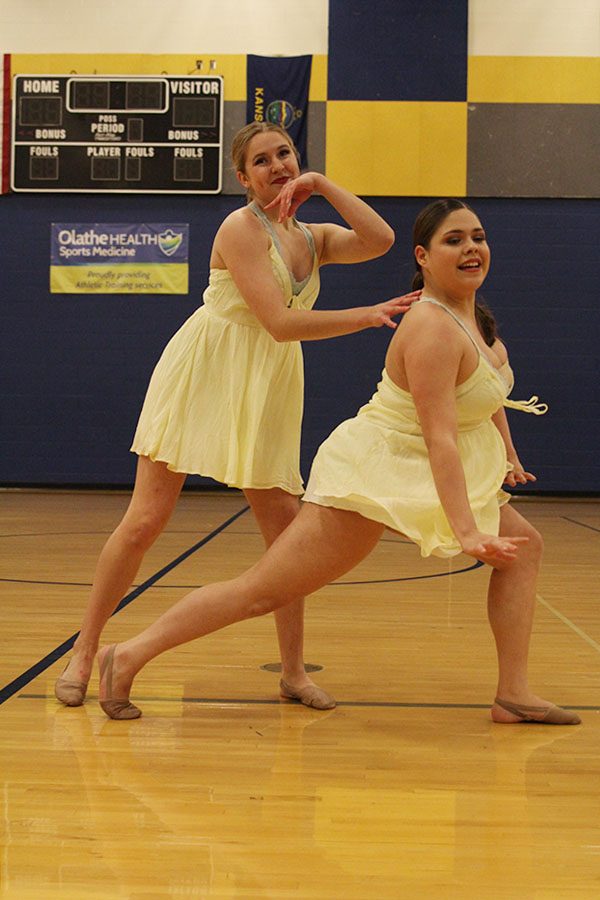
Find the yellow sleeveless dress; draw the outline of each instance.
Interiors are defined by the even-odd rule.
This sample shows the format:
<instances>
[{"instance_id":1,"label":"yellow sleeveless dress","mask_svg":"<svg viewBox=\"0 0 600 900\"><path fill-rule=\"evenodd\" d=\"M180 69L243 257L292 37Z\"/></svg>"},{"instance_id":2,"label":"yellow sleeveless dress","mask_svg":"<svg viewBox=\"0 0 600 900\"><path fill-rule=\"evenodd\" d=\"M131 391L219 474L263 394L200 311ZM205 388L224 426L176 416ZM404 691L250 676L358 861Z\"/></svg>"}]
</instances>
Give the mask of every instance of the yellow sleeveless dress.
<instances>
[{"instance_id":1,"label":"yellow sleeveless dress","mask_svg":"<svg viewBox=\"0 0 600 900\"><path fill-rule=\"evenodd\" d=\"M422 556L450 557L460 553L461 549L441 506L433 478L426 446L411 394L396 385L384 369L375 394L355 417L341 423L318 449L303 500L321 505L355 511L406 535L420 547ZM466 381L456 387L456 405L458 424L458 448L465 474L468 497L478 528L485 533L498 534L500 507L511 498L501 487L509 468L503 439L490 418L503 404L540 415L548 409L534 397L529 401L510 401L506 399L513 387L513 375L508 363L496 370L473 341L479 353L478 366ZM447 307L430 298L421 298L421 302L432 302L443 307L465 328Z\"/></svg>"},{"instance_id":2,"label":"yellow sleeveless dress","mask_svg":"<svg viewBox=\"0 0 600 900\"><path fill-rule=\"evenodd\" d=\"M300 342L276 342L252 313L227 270L211 269L203 305L181 326L166 347L152 375L131 448L133 452L167 464L172 471L207 476L232 487L263 489L277 487L298 496L304 489L299 467L300 434L304 393L303 357ZM312 270L303 283L298 284L285 265L279 249L277 237L267 217L255 203L249 206L264 224L272 238L269 252L274 274L289 307L309 310L315 304L320 286L318 262L312 236L307 226L295 223L304 233L314 256Z\"/></svg>"}]
</instances>

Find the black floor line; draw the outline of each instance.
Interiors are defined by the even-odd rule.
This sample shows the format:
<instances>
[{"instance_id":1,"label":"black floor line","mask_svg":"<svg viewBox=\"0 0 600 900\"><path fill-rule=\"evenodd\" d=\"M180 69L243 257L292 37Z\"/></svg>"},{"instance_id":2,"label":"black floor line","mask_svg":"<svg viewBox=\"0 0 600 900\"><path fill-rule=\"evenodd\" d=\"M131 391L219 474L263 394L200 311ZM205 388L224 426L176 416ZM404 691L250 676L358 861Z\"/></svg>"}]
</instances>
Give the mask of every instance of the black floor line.
<instances>
[{"instance_id":1,"label":"black floor line","mask_svg":"<svg viewBox=\"0 0 600 900\"><path fill-rule=\"evenodd\" d=\"M124 597L112 614L114 616L173 569L220 533L249 510L249 506L245 506L215 529ZM62 643L11 682L0 689L0 705L17 693L71 649L80 632L77 632ZM483 563L476 560L472 565L456 571L394 579L373 580L361 582L336 582L332 586L388 583L436 578L463 573L481 567ZM256 700L208 699L191 698L176 702L196 703L228 703L232 704L243 703L279 703L279 701ZM361 706L387 706L444 708L445 704L432 704L356 703L343 701L337 705ZM594 531L600 531L599 529L566 517L561 517L565 520ZM24 699L38 699L47 695L23 694ZM471 708L472 705L450 704L448 708ZM575 709L596 709L599 707L568 707ZM472 708L480 708L477 704Z\"/></svg>"},{"instance_id":2,"label":"black floor line","mask_svg":"<svg viewBox=\"0 0 600 900\"><path fill-rule=\"evenodd\" d=\"M333 587L381 584L411 581L418 580L425 580L446 577L465 573L484 566L483 562L476 559L474 563L462 569L423 575L402 577L390 579L371 579L363 581L339 581L333 582L328 586Z\"/></svg>"},{"instance_id":3,"label":"black floor line","mask_svg":"<svg viewBox=\"0 0 600 900\"><path fill-rule=\"evenodd\" d=\"M202 539L161 569L123 598L112 615L115 615L166 574L219 534L248 510L250 506L245 506ZM71 649L79 633L77 632L8 684L0 689L0 706L58 660Z\"/></svg>"},{"instance_id":4,"label":"black floor line","mask_svg":"<svg viewBox=\"0 0 600 900\"><path fill-rule=\"evenodd\" d=\"M134 699L136 703L154 703L202 705L212 705L216 704L242 706L277 706L282 705L281 699L227 698L169 697L140 697L136 695ZM428 702L365 701L341 701L337 700L337 707L378 708L435 709L488 709L491 704ZM18 700L47 700L49 695L43 694L24 693L19 695ZM581 711L600 711L600 706L569 705L562 708ZM88 695L87 700L93 701L98 699L92 695Z\"/></svg>"},{"instance_id":5,"label":"black floor line","mask_svg":"<svg viewBox=\"0 0 600 900\"><path fill-rule=\"evenodd\" d=\"M358 581L341 581L331 582L329 586L333 587L397 583L409 581L443 578L472 571L483 566L483 562L476 560L473 564L461 569L415 576L401 576L396 578L382 579L370 579ZM6 579L0 578L1 583L11 583L62 586L69 587L73 586L82 587L91 587L91 583L57 582L16 579ZM193 584L178 584L160 585L160 590L191 590L204 586L197 582ZM153 587L153 584L146 587Z\"/></svg>"},{"instance_id":6,"label":"black floor line","mask_svg":"<svg viewBox=\"0 0 600 900\"><path fill-rule=\"evenodd\" d=\"M571 518L564 516L560 517L566 521L570 522L584 528L600 533L600 528L583 523Z\"/></svg>"}]
</instances>

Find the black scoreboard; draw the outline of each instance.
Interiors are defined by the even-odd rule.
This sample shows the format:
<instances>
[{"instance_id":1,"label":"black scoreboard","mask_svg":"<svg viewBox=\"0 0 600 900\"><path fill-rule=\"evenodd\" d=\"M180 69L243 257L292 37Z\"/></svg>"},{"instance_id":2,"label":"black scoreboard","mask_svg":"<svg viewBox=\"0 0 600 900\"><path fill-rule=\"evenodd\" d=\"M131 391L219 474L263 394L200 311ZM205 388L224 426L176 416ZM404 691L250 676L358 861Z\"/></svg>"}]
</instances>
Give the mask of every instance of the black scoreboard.
<instances>
[{"instance_id":1,"label":"black scoreboard","mask_svg":"<svg viewBox=\"0 0 600 900\"><path fill-rule=\"evenodd\" d=\"M223 84L221 76L134 76L19 75L14 78L12 129L11 187L15 191L178 193L217 193L221 190L223 114Z\"/></svg>"}]
</instances>

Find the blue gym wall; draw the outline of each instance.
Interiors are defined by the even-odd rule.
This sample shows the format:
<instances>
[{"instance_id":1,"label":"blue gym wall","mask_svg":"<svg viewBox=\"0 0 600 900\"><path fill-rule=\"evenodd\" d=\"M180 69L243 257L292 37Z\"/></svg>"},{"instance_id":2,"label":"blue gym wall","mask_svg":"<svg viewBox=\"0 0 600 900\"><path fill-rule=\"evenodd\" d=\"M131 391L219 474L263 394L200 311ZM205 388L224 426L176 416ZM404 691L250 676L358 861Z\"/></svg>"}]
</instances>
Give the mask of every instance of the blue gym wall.
<instances>
[{"instance_id":1,"label":"blue gym wall","mask_svg":"<svg viewBox=\"0 0 600 900\"><path fill-rule=\"evenodd\" d=\"M150 372L166 341L200 302L206 279L211 239L223 217L240 202L236 197L136 197L15 194L0 199L0 225L2 253L2 302L1 483L6 484L126 485L132 482L135 461L128 448ZM496 313L516 371L515 397L527 398L535 392L551 405L544 418L510 412L511 425L524 463L539 476L536 489L543 492L591 492L599 490L600 411L598 397L598 345L600 318L598 302L598 221L600 202L592 200L517 200L481 198L473 202L487 228L494 258L484 294ZM189 296L50 295L48 285L50 225L51 221L133 221L190 221L192 253ZM368 399L378 378L390 332L384 329L306 345L306 404L302 464L306 474L316 448L332 427ZM409 250L412 220L427 198L372 198L371 202L395 228L397 243L385 257L359 266L325 268L322 273L321 309L364 304L389 297L409 286L413 266ZM325 203L314 197L305 207L305 218L317 221L330 215Z\"/></svg>"},{"instance_id":2,"label":"blue gym wall","mask_svg":"<svg viewBox=\"0 0 600 900\"><path fill-rule=\"evenodd\" d=\"M2 311L0 410L0 483L4 485L129 485L133 482L135 459L128 450L151 370L167 340L200 302L206 281L211 240L224 216L242 201L231 195L193 197L14 193L0 196L0 260ZM515 186L508 169L496 193L488 189L500 167L481 143L468 151L479 154L479 167L469 184L476 184L471 201L487 228L493 256L492 269L483 293L495 312L516 373L515 398L537 394L551 406L544 418L509 412L511 425L524 465L538 475L536 493L599 493L600 416L598 358L600 315L598 301L600 200L591 197L563 199L547 178L548 196L528 196L522 186L535 167L519 152L513 154L522 184ZM466 1L443 5L433 0L381 0L369 5L368 29L364 21L365 5L357 0L330 0L328 87L334 113L327 122L328 137L352 163L342 127L351 102L385 101L388 116L403 115L402 106L419 96L435 104L466 102ZM189 296L60 295L48 293L50 224L56 222L189 222L191 241ZM386 329L305 345L306 395L302 464L305 476L318 444L341 419L352 414L370 397L379 375L390 332ZM408 288L414 268L409 247L412 221L428 196L374 196L369 200L395 228L396 246L383 258L358 266L324 268L320 308L360 305L387 298ZM504 104L469 104L475 144L479 139L476 121L517 121ZM320 221L332 215L321 199L313 197L300 212L305 220ZM404 143L387 149L394 165L401 166L411 145L410 134ZM384 178L390 163L376 158L370 178ZM429 153L438 136L432 133L418 136ZM561 149L563 174L583 167L571 165ZM554 105L554 117L578 107ZM451 148L440 145L435 160L443 160ZM387 119L376 128L378 141ZM405 28L412 9L413 29Z\"/></svg>"}]
</instances>

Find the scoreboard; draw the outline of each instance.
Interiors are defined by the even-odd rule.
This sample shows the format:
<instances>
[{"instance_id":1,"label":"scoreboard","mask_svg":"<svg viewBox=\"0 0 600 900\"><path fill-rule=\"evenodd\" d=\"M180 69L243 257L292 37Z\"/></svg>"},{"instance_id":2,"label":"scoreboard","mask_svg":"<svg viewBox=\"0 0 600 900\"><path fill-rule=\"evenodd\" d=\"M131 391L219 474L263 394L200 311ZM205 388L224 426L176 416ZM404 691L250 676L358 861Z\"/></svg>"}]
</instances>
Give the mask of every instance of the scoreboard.
<instances>
[{"instance_id":1,"label":"scoreboard","mask_svg":"<svg viewBox=\"0 0 600 900\"><path fill-rule=\"evenodd\" d=\"M14 78L12 128L11 189L18 191L165 193L218 193L222 188L223 81L221 76L135 76L19 75Z\"/></svg>"}]
</instances>

